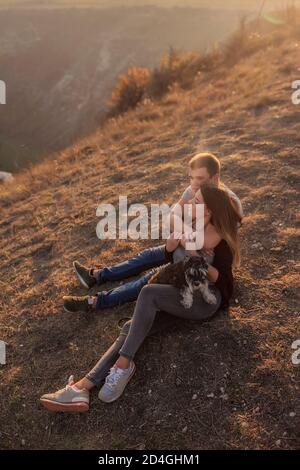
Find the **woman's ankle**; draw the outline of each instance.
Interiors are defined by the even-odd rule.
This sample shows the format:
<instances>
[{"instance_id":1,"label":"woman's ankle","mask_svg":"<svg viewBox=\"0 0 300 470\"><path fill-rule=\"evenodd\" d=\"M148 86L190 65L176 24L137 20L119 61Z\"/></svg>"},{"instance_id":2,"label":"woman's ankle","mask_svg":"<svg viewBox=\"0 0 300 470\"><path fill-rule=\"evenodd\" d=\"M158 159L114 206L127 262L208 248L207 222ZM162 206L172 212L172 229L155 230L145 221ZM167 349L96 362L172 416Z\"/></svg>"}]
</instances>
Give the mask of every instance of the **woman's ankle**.
<instances>
[{"instance_id":1,"label":"woman's ankle","mask_svg":"<svg viewBox=\"0 0 300 470\"><path fill-rule=\"evenodd\" d=\"M122 369L126 369L130 368L131 364L131 360L126 357L122 356L120 356L117 361L116 360L115 366Z\"/></svg>"},{"instance_id":2,"label":"woman's ankle","mask_svg":"<svg viewBox=\"0 0 300 470\"><path fill-rule=\"evenodd\" d=\"M79 390L85 390L90 391L95 386L93 382L86 378L84 378L73 384L73 388L74 387Z\"/></svg>"}]
</instances>

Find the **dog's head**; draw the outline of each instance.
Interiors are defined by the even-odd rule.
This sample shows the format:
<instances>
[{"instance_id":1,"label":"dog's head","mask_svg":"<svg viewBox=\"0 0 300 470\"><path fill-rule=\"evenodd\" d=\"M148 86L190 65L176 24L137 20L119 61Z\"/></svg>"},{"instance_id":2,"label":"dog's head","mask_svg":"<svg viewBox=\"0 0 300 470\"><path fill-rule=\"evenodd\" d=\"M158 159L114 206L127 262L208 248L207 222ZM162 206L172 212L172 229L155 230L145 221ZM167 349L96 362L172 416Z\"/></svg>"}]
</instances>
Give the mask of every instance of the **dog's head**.
<instances>
[{"instance_id":1,"label":"dog's head","mask_svg":"<svg viewBox=\"0 0 300 470\"><path fill-rule=\"evenodd\" d=\"M184 268L186 283L195 289L195 290L200 288L205 282L207 278L208 268L208 264L203 256L195 256L193 257L187 257L184 261Z\"/></svg>"}]
</instances>

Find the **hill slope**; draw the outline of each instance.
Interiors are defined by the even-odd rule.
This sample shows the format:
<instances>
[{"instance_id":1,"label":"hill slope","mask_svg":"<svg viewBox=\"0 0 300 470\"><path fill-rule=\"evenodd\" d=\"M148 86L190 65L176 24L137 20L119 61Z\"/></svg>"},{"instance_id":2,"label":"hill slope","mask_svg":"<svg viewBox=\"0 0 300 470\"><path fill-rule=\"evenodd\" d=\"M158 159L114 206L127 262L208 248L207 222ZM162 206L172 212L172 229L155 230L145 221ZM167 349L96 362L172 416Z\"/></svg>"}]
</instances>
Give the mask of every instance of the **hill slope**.
<instances>
[{"instance_id":1,"label":"hill slope","mask_svg":"<svg viewBox=\"0 0 300 470\"><path fill-rule=\"evenodd\" d=\"M175 87L160 103L145 102L134 111L110 122L88 139L17 177L15 184L1 192L1 293L0 326L1 336L8 344L8 365L1 368L0 399L1 448L74 448L123 449L130 448L191 449L299 448L299 367L291 363L291 343L299 337L299 321L296 214L298 208L299 108L291 103L291 82L298 78L299 40L282 30L273 42L232 67L223 69L213 76L199 75L192 90L183 91ZM167 328L146 341L136 358L137 372L122 398L111 406L106 406L93 394L90 412L83 416L50 415L39 406L38 399L42 393L62 386L71 372L77 377L88 370L116 336L118 319L132 314L134 305L128 305L88 317L63 313L61 297L67 293L83 293L72 272L72 260L78 259L87 263L108 264L122 260L148 246L151 242L99 241L94 233L97 222L95 211L100 202L117 203L119 194L128 195L130 202L174 202L186 185L186 165L190 157L198 150L211 150L221 157L223 168L223 180L241 197L246 215L242 230L243 264L237 274L235 299L229 316L220 316L205 324L174 321L175 328Z\"/></svg>"}]
</instances>

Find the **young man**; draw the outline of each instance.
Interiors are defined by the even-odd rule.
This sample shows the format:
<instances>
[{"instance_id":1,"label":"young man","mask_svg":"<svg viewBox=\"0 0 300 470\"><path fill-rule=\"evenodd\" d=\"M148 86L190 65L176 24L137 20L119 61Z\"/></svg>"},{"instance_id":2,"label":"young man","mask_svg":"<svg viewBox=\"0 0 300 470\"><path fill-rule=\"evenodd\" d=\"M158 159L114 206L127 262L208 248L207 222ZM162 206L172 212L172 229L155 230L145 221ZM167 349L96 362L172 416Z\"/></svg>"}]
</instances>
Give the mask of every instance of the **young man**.
<instances>
[{"instance_id":1,"label":"young man","mask_svg":"<svg viewBox=\"0 0 300 470\"><path fill-rule=\"evenodd\" d=\"M151 269L151 271L138 279L115 288L108 291L102 291L95 297L88 296L82 297L76 297L70 296L64 297L64 307L67 312L87 312L94 309L99 310L106 308L110 308L128 302L136 300L141 290L148 282L154 273L154 269L167 263L170 261L170 253L178 246L180 241L171 236L166 245L159 246L145 250L133 258L112 267L105 267L99 270L87 268L76 261L73 263L75 271L82 285L88 289L103 284L108 281L119 281L142 273ZM228 192L239 215L243 218L243 212L241 202L237 196L221 182L220 177L221 164L217 157L209 153L201 153L194 156L189 163L189 169L190 185L185 190L177 204L174 207L170 215L171 232L176 217L182 217L182 209L186 203L191 203L196 191L199 189L201 184L209 182L217 186L222 185ZM184 254L184 249L178 248L178 261ZM210 250L210 246L204 244L204 249Z\"/></svg>"}]
</instances>

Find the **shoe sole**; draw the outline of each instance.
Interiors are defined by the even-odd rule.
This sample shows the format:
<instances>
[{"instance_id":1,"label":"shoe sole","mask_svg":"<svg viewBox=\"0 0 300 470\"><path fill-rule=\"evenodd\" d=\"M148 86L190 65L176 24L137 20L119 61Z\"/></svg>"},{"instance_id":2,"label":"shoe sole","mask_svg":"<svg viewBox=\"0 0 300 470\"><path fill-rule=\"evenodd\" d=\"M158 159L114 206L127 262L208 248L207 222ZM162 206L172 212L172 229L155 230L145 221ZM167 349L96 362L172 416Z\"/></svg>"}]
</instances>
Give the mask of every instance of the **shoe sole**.
<instances>
[{"instance_id":1,"label":"shoe sole","mask_svg":"<svg viewBox=\"0 0 300 470\"><path fill-rule=\"evenodd\" d=\"M74 311L67 309L65 306L63 307L65 312L70 313L88 313L84 310L78 310Z\"/></svg>"},{"instance_id":2,"label":"shoe sole","mask_svg":"<svg viewBox=\"0 0 300 470\"><path fill-rule=\"evenodd\" d=\"M76 274L80 282L85 288L89 290L91 288L84 280L78 272L76 268L76 266L75 262L73 262L73 266Z\"/></svg>"},{"instance_id":3,"label":"shoe sole","mask_svg":"<svg viewBox=\"0 0 300 470\"><path fill-rule=\"evenodd\" d=\"M44 399L40 399L40 403L47 409L51 411L58 412L86 412L89 410L89 406L86 402L68 403L63 404Z\"/></svg>"},{"instance_id":4,"label":"shoe sole","mask_svg":"<svg viewBox=\"0 0 300 470\"><path fill-rule=\"evenodd\" d=\"M114 399L108 400L104 400L100 397L100 393L99 391L98 397L101 401L107 403L111 403L117 400L124 392L129 382L134 374L136 370L136 367L134 363L134 367L132 372L129 377L127 382L123 390L118 396L113 398Z\"/></svg>"}]
</instances>

